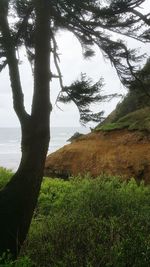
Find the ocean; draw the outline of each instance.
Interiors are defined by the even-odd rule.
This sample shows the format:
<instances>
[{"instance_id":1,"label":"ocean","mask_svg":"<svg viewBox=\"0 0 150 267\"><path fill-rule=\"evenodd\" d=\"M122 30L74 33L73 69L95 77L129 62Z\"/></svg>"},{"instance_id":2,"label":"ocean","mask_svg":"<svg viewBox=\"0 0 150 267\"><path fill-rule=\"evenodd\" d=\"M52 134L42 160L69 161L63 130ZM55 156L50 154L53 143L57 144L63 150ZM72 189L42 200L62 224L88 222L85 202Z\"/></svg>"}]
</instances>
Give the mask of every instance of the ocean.
<instances>
[{"instance_id":1,"label":"ocean","mask_svg":"<svg viewBox=\"0 0 150 267\"><path fill-rule=\"evenodd\" d=\"M19 164L21 156L20 147L21 133L19 128L0 128L0 167L11 169L14 171L16 170ZM49 154L57 150L63 146L70 143L66 141L76 132L84 133L84 134L89 132L89 129L84 127L52 127L51 130L51 139L49 147L48 154Z\"/></svg>"}]
</instances>

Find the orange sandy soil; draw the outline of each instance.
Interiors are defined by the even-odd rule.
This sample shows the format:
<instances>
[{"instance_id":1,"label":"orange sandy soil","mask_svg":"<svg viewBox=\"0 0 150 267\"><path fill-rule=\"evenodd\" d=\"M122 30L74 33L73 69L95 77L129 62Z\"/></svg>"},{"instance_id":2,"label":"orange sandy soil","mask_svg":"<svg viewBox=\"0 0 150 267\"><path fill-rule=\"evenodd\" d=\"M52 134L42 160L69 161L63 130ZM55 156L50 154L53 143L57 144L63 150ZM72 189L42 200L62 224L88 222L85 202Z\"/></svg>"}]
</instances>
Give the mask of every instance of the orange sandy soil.
<instances>
[{"instance_id":1,"label":"orange sandy soil","mask_svg":"<svg viewBox=\"0 0 150 267\"><path fill-rule=\"evenodd\" d=\"M146 183L150 182L150 134L144 132L123 130L116 130L109 132L102 132L102 131L91 133L81 137L70 144L65 146L53 153L48 156L46 161L45 168L45 175L53 177L61 177L66 178L71 175L76 175L80 174L83 175L89 173L94 177L95 177L103 173L111 175L118 175L123 177L127 179L134 176L138 180L145 180Z\"/></svg>"}]
</instances>

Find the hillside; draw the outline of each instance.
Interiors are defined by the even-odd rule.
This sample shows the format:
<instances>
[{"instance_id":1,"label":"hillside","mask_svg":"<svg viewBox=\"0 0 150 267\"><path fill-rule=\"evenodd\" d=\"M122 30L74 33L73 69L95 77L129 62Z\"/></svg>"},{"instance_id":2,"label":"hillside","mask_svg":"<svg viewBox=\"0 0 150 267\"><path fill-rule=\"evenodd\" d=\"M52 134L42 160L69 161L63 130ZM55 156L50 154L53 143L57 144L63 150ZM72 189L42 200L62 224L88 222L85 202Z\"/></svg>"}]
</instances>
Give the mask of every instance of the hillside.
<instances>
[{"instance_id":1,"label":"hillside","mask_svg":"<svg viewBox=\"0 0 150 267\"><path fill-rule=\"evenodd\" d=\"M149 107L145 107L145 108L140 109L132 112L118 119L114 120L113 118L114 114L110 114L104 122L96 127L95 130L97 131L101 130L102 131L109 131L122 129L135 130L148 132L150 133L150 109Z\"/></svg>"},{"instance_id":2,"label":"hillside","mask_svg":"<svg viewBox=\"0 0 150 267\"><path fill-rule=\"evenodd\" d=\"M134 177L139 180L143 179L147 182L150 182L150 60L149 58L143 68L136 73L137 78L133 77L129 84L128 92L121 103L119 103L114 111L101 123L96 127L92 133L79 137L70 144L49 155L47 158L45 166L45 174L49 176L54 176L66 178L71 175L78 175L79 173L83 175L89 173L94 177L104 173L114 175L120 175L125 178Z\"/></svg>"},{"instance_id":3,"label":"hillside","mask_svg":"<svg viewBox=\"0 0 150 267\"><path fill-rule=\"evenodd\" d=\"M70 144L49 155L47 158L45 166L45 174L49 176L66 178L71 175L78 175L79 173L83 175L89 173L94 177L104 173L112 175L120 175L125 178L134 177L138 180L144 179L147 183L150 182L150 116L149 118L150 109L146 108L129 114L114 124L106 124L92 133L83 136L74 141Z\"/></svg>"}]
</instances>

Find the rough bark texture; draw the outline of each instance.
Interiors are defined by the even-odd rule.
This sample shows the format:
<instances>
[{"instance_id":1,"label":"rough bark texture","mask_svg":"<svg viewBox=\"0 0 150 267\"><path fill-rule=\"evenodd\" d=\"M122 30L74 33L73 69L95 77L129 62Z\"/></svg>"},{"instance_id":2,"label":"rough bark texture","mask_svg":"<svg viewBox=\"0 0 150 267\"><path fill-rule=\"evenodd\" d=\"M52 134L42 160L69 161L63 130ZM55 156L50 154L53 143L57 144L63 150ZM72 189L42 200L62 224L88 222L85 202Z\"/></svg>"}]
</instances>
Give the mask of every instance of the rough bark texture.
<instances>
[{"instance_id":1,"label":"rough bark texture","mask_svg":"<svg viewBox=\"0 0 150 267\"><path fill-rule=\"evenodd\" d=\"M43 168L47 151L48 145L49 140L47 134L43 135L42 140L40 136L36 136L36 133L27 138L29 141L25 144L23 144L23 149L22 160L20 166L18 170L12 178L10 182L1 193L0 196L0 245L1 253L8 249L12 252L15 257L18 253L20 248L27 234L28 230L36 203L38 195L43 174Z\"/></svg>"},{"instance_id":2,"label":"rough bark texture","mask_svg":"<svg viewBox=\"0 0 150 267\"><path fill-rule=\"evenodd\" d=\"M25 112L23 104L23 97L16 57L15 54L15 48L11 42L10 46L11 37L7 20L7 13L3 18L1 15L1 24L3 27L3 36L5 36L5 40L4 44L7 55L11 85L13 94L14 108L17 114L21 124L22 134L22 156L19 168L5 188L0 193L0 254L9 249L15 259L18 254L21 246L26 238L31 221L38 196L43 175L43 169L48 148L50 135L49 132L49 117L51 109L49 94L50 45L50 18L49 5L48 1L38 0L34 1L36 16L35 49L35 60L34 83L34 92L32 110L31 116Z\"/></svg>"}]
</instances>

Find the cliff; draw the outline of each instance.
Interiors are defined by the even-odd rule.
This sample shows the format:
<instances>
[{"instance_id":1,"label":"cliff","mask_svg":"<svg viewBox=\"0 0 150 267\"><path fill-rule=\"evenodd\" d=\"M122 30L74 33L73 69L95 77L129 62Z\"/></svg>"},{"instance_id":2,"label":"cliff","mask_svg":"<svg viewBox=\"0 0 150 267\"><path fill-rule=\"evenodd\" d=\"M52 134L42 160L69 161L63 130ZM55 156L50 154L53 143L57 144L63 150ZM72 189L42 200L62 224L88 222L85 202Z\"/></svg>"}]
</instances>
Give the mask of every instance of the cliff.
<instances>
[{"instance_id":1,"label":"cliff","mask_svg":"<svg viewBox=\"0 0 150 267\"><path fill-rule=\"evenodd\" d=\"M74 141L70 144L65 146L57 151L49 155L47 158L45 166L45 175L55 177L67 178L68 176L81 174L82 175L89 173L94 177L104 173L111 175L120 175L125 178L135 177L138 181L143 179L147 182L150 182L150 132L144 128L143 130L135 129L129 130L127 126L125 128L119 129L110 130L99 130L83 136ZM144 120L142 116L142 121ZM138 128L136 124L136 128Z\"/></svg>"}]
</instances>

